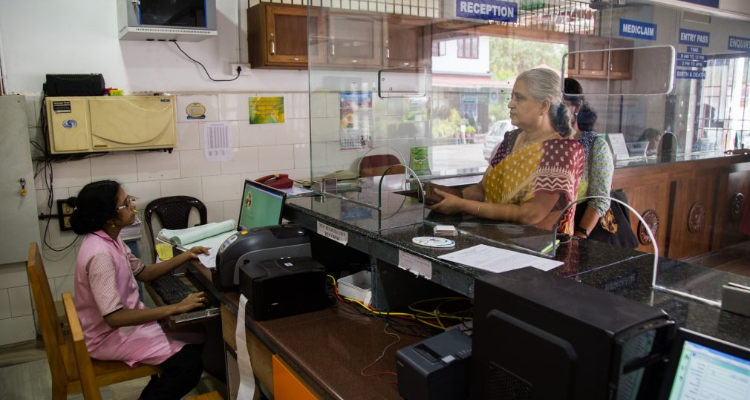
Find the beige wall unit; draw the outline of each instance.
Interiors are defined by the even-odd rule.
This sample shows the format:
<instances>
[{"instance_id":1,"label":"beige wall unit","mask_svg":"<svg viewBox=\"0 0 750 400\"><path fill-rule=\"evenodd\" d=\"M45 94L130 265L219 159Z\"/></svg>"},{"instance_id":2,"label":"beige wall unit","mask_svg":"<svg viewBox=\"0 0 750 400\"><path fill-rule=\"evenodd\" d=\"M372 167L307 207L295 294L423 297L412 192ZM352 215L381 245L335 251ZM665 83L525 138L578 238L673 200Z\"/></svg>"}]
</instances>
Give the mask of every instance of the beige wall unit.
<instances>
[{"instance_id":1,"label":"beige wall unit","mask_svg":"<svg viewBox=\"0 0 750 400\"><path fill-rule=\"evenodd\" d=\"M173 149L176 145L175 102L174 96L123 96L103 97L49 97L45 102L49 132L49 146L51 154L58 154L155 149Z\"/></svg>"}]
</instances>

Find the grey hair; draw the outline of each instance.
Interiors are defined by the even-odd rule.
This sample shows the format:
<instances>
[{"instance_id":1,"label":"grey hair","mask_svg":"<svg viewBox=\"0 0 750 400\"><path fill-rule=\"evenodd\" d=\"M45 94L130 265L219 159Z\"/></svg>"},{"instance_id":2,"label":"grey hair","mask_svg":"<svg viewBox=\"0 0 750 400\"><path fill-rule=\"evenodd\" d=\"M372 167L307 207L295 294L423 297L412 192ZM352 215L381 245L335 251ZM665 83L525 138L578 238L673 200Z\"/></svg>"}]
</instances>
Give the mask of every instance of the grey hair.
<instances>
[{"instance_id":1,"label":"grey hair","mask_svg":"<svg viewBox=\"0 0 750 400\"><path fill-rule=\"evenodd\" d=\"M548 115L553 127L561 136L566 137L570 136L573 132L570 117L567 109L563 101L560 79L556 72L545 68L538 68L524 71L517 77L517 81L524 81L531 96L538 101L550 100L550 107L548 111Z\"/></svg>"}]
</instances>

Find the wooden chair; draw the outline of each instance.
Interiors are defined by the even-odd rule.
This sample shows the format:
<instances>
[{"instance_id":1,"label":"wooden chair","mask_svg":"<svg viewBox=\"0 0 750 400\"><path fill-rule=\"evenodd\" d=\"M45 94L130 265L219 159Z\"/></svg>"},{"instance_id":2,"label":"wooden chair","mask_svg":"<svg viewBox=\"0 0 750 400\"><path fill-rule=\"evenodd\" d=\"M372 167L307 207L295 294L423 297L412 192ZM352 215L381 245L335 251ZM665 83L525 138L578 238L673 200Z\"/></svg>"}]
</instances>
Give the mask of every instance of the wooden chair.
<instances>
[{"instance_id":1,"label":"wooden chair","mask_svg":"<svg viewBox=\"0 0 750 400\"><path fill-rule=\"evenodd\" d=\"M81 366L77 365L72 342L64 336L61 328L60 319L57 314L52 294L37 243L31 243L28 256L27 271L34 301L37 307L38 319L52 378L52 400L65 400L68 394L82 393L82 383L79 372ZM91 373L94 387L101 387L124 381L145 377L160 373L160 369L154 366L144 365L132 368L123 362L93 360L88 357L88 353L83 342L82 335L79 322L77 325L83 347L86 353L88 362L87 370Z\"/></svg>"}]
</instances>

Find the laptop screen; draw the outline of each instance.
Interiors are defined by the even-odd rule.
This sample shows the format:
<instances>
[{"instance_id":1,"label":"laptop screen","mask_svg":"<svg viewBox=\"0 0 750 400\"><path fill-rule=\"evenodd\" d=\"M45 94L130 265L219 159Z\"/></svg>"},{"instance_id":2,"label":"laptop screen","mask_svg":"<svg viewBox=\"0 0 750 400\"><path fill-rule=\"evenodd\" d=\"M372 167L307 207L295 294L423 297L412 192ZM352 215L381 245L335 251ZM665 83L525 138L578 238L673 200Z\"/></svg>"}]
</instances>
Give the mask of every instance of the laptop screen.
<instances>
[{"instance_id":1,"label":"laptop screen","mask_svg":"<svg viewBox=\"0 0 750 400\"><path fill-rule=\"evenodd\" d=\"M687 331L680 331L670 361L667 378L671 385L668 397L661 397L670 400L691 400L706 399L743 400L749 398L750 388L750 349L746 349L700 335L694 334Z\"/></svg>"},{"instance_id":2,"label":"laptop screen","mask_svg":"<svg viewBox=\"0 0 750 400\"><path fill-rule=\"evenodd\" d=\"M238 230L243 230L280 224L282 217L282 211L286 194L285 192L264 185L250 180L246 180L241 201L240 212L238 220Z\"/></svg>"}]
</instances>

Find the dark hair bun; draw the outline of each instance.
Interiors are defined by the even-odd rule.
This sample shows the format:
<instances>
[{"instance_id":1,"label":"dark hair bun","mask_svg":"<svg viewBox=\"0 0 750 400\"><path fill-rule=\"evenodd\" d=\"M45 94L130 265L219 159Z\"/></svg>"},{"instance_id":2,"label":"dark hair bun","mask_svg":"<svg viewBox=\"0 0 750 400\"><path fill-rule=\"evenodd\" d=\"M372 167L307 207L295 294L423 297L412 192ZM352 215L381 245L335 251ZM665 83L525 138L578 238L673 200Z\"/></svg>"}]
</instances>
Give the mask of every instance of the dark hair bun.
<instances>
[{"instance_id":1,"label":"dark hair bun","mask_svg":"<svg viewBox=\"0 0 750 400\"><path fill-rule=\"evenodd\" d=\"M78 201L77 197L70 197L64 201L70 206L70 207L75 209L77 206Z\"/></svg>"},{"instance_id":2,"label":"dark hair bun","mask_svg":"<svg viewBox=\"0 0 750 400\"><path fill-rule=\"evenodd\" d=\"M87 185L79 192L78 196L68 199L68 204L74 208L73 214L71 215L70 222L75 233L81 235L95 232L102 229L107 221L115 219L117 215L117 208L118 193L120 186L116 181L107 180L94 182Z\"/></svg>"}]
</instances>

